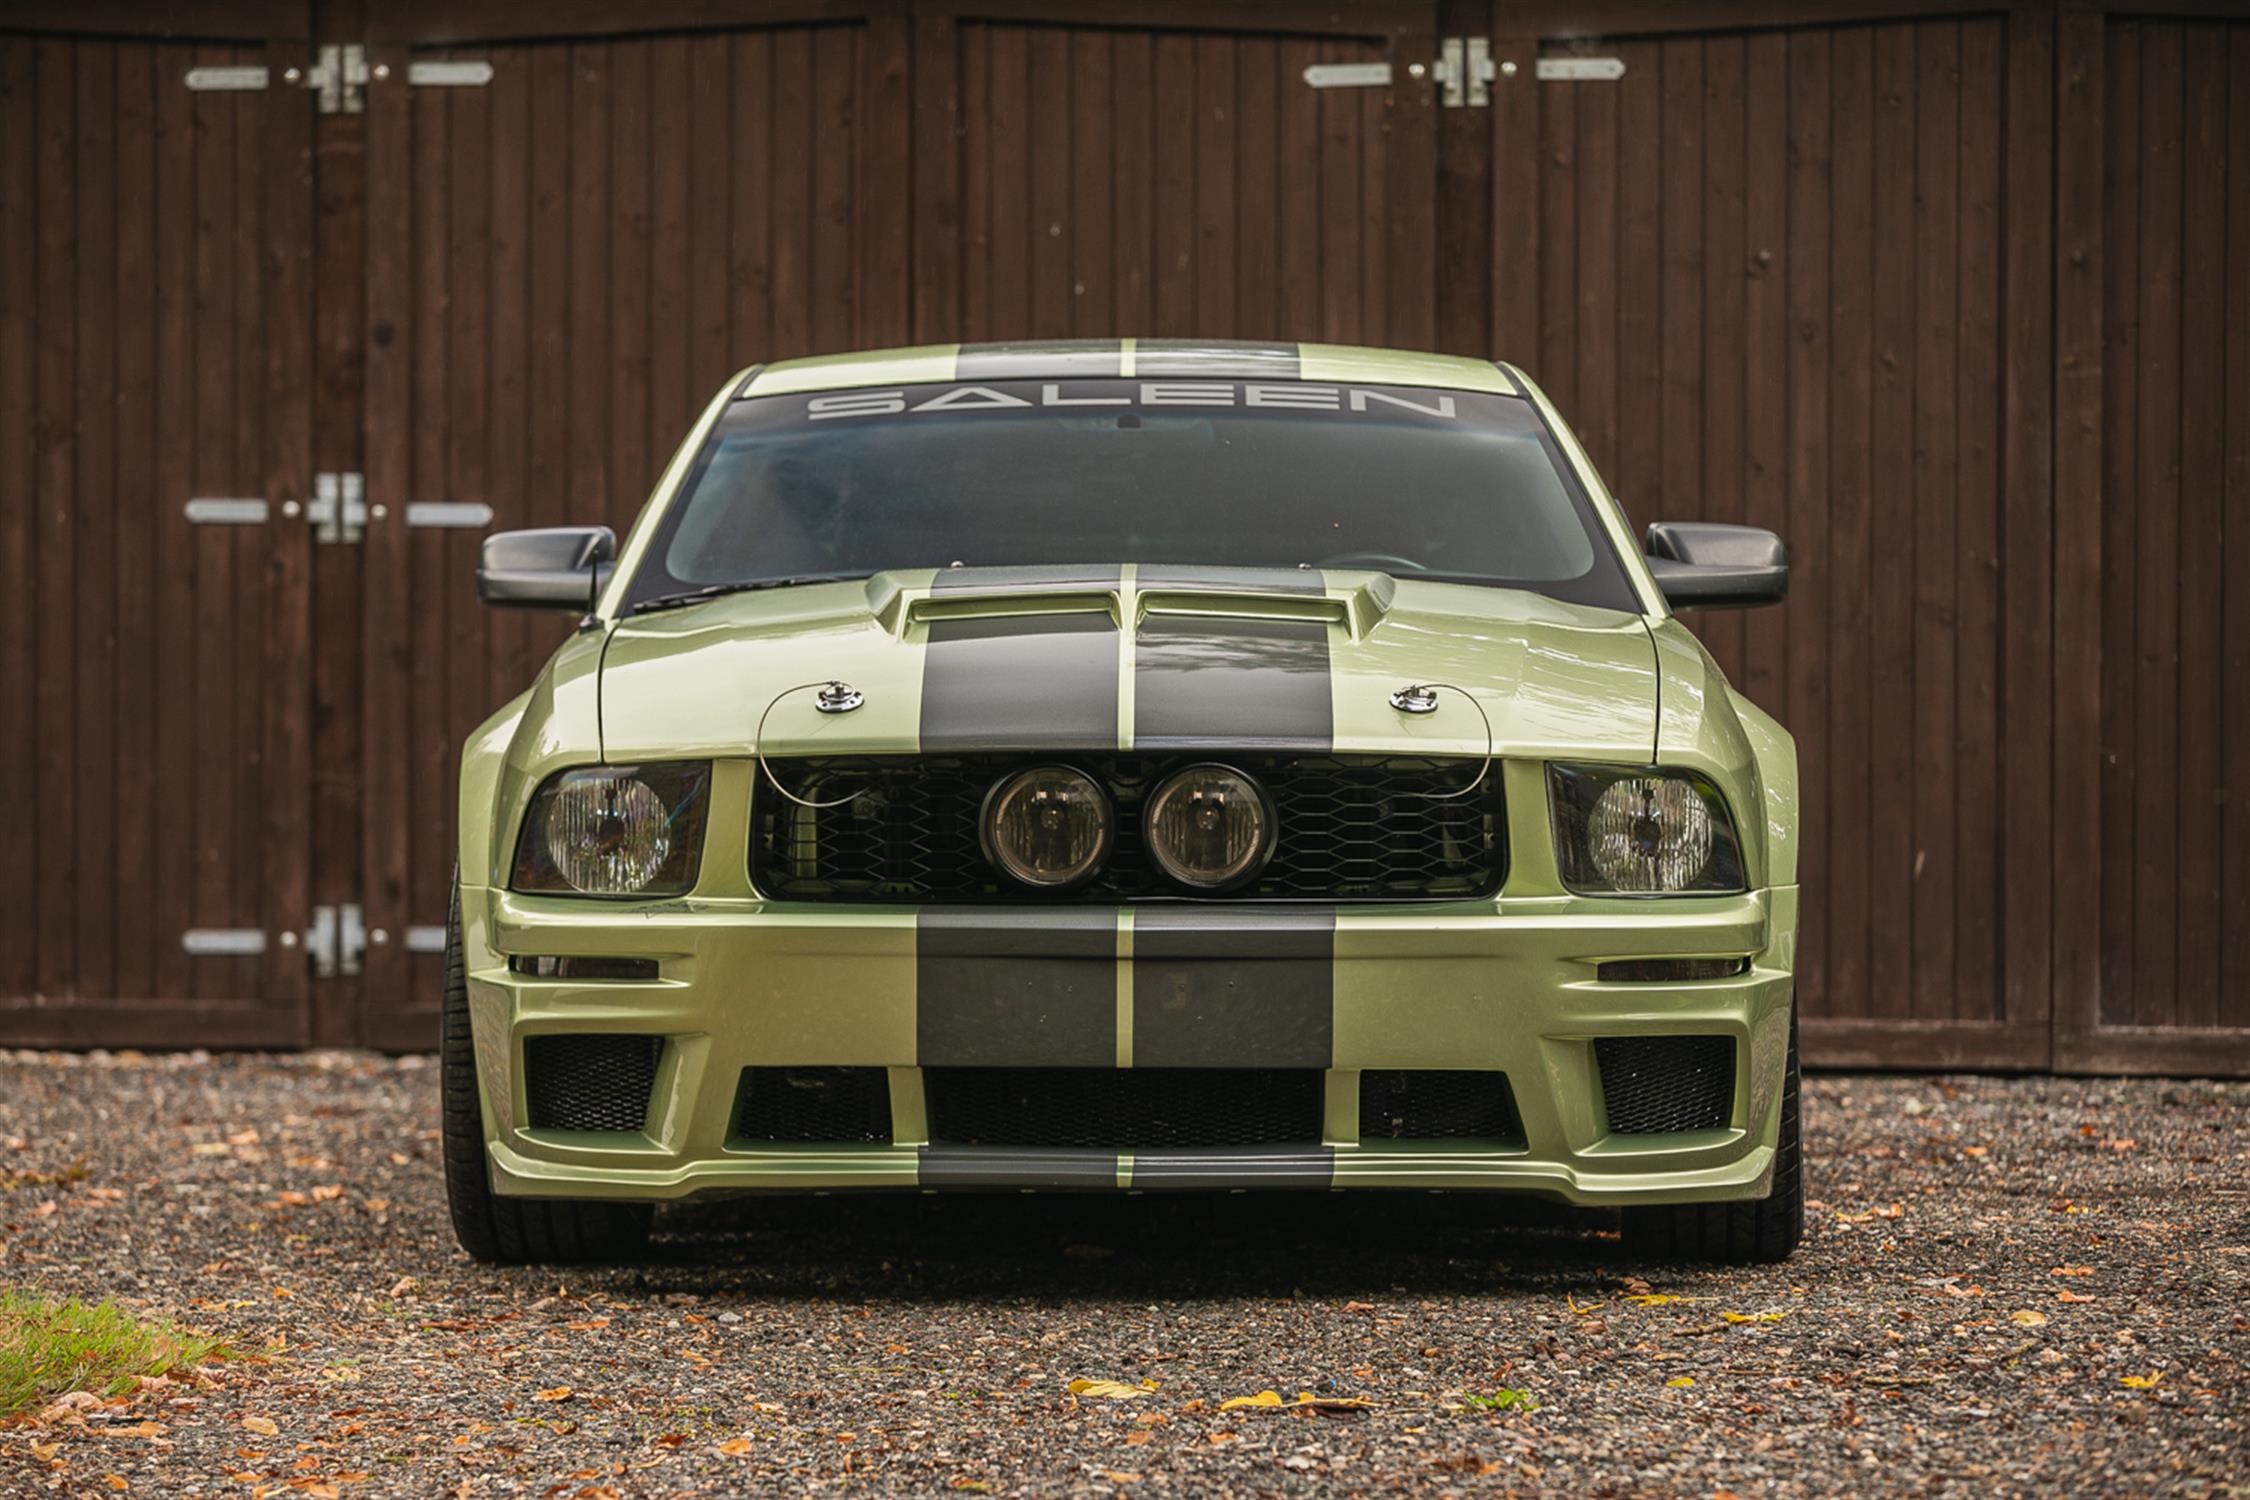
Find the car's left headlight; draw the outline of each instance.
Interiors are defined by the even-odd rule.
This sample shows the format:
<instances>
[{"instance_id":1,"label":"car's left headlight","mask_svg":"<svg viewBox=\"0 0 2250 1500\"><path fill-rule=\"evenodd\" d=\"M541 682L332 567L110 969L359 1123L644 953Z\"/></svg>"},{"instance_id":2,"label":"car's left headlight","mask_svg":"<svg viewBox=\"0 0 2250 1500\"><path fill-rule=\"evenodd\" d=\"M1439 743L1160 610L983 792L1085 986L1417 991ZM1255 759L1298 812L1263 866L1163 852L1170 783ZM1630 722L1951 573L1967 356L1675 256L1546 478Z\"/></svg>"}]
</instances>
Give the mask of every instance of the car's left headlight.
<instances>
[{"instance_id":1,"label":"car's left headlight","mask_svg":"<svg viewBox=\"0 0 2250 1500\"><path fill-rule=\"evenodd\" d=\"M1732 893L1746 889L1740 846L1726 801L1708 779L1694 772L1558 762L1549 766L1550 804L1559 870L1565 887L1582 894Z\"/></svg>"},{"instance_id":2,"label":"car's left headlight","mask_svg":"<svg viewBox=\"0 0 2250 1500\"><path fill-rule=\"evenodd\" d=\"M589 767L563 771L548 779L534 795L520 833L510 888L518 892L640 898L681 895L694 886L700 864L710 768L707 761Z\"/></svg>"}]
</instances>

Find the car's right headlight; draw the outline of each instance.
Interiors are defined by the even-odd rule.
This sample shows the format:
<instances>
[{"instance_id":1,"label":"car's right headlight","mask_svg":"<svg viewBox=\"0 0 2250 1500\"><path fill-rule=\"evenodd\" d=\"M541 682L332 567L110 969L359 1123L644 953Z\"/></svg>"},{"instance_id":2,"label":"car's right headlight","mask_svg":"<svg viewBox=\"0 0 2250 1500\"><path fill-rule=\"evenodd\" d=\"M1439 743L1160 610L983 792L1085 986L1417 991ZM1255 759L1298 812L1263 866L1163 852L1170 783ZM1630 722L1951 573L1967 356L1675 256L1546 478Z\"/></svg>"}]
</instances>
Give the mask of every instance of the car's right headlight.
<instances>
[{"instance_id":1,"label":"car's right headlight","mask_svg":"<svg viewBox=\"0 0 2250 1500\"><path fill-rule=\"evenodd\" d=\"M1564 886L1581 894L1734 893L1746 889L1739 841L1725 800L1707 778L1692 772L1606 765L1557 763L1549 766L1550 804L1558 864Z\"/></svg>"},{"instance_id":2,"label":"car's right headlight","mask_svg":"<svg viewBox=\"0 0 2250 1500\"><path fill-rule=\"evenodd\" d=\"M543 784L533 798L520 833L510 886L514 891L630 898L682 895L694 886L700 864L710 768L706 761L615 766L588 766L558 773Z\"/></svg>"}]
</instances>

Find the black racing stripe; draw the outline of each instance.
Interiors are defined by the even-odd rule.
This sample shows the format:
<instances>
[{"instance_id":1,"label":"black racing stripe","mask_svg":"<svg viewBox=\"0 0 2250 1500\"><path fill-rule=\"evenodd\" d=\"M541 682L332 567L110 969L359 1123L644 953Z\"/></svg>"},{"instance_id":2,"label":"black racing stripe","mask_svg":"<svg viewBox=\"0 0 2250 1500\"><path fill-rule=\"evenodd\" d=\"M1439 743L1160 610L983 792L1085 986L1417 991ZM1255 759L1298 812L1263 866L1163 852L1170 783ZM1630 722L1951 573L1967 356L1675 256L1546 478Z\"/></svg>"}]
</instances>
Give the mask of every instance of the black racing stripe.
<instances>
[{"instance_id":1,"label":"black racing stripe","mask_svg":"<svg viewBox=\"0 0 2250 1500\"><path fill-rule=\"evenodd\" d=\"M1109 614L1089 612L937 618L928 625L920 713L920 749L925 753L1003 750L1042 751L1114 751L1118 743L1118 634Z\"/></svg>"},{"instance_id":2,"label":"black racing stripe","mask_svg":"<svg viewBox=\"0 0 2250 1500\"><path fill-rule=\"evenodd\" d=\"M918 914L916 946L917 1061L923 1066L1113 1066L1116 1060L1117 940L1114 910L1053 907L1038 909L929 908Z\"/></svg>"},{"instance_id":3,"label":"black racing stripe","mask_svg":"<svg viewBox=\"0 0 2250 1500\"><path fill-rule=\"evenodd\" d=\"M1175 587L1319 597L1325 595L1325 580L1320 570L1208 565L1142 564L1136 569L1137 586L1146 589Z\"/></svg>"},{"instance_id":4,"label":"black racing stripe","mask_svg":"<svg viewBox=\"0 0 2250 1500\"><path fill-rule=\"evenodd\" d=\"M1236 341L1140 340L1135 345L1134 374L1136 378L1191 377L1257 380L1294 380L1301 377L1299 345Z\"/></svg>"},{"instance_id":5,"label":"black racing stripe","mask_svg":"<svg viewBox=\"0 0 2250 1500\"><path fill-rule=\"evenodd\" d=\"M1325 1146L1269 1146L1202 1150L1135 1152L1131 1167L1130 1185L1136 1189L1290 1188L1331 1187L1334 1181L1334 1151Z\"/></svg>"},{"instance_id":6,"label":"black racing stripe","mask_svg":"<svg viewBox=\"0 0 2250 1500\"><path fill-rule=\"evenodd\" d=\"M1135 642L1135 750L1219 748L1325 751L1333 748L1334 726L1327 624L1320 621L1152 613L1142 622Z\"/></svg>"},{"instance_id":7,"label":"black racing stripe","mask_svg":"<svg viewBox=\"0 0 2250 1500\"><path fill-rule=\"evenodd\" d=\"M919 1186L934 1188L982 1188L1035 1187L1069 1189L1116 1188L1118 1156L1111 1152L1074 1148L1028 1148L939 1145L919 1149Z\"/></svg>"},{"instance_id":8,"label":"black racing stripe","mask_svg":"<svg viewBox=\"0 0 2250 1500\"><path fill-rule=\"evenodd\" d=\"M1132 1052L1134 1067L1331 1067L1333 1061L1335 910L1322 906L1146 905L1137 908L1132 933Z\"/></svg>"},{"instance_id":9,"label":"black racing stripe","mask_svg":"<svg viewBox=\"0 0 2250 1500\"><path fill-rule=\"evenodd\" d=\"M955 378L959 382L1116 377L1123 375L1121 341L1032 340L963 344L958 351Z\"/></svg>"}]
</instances>

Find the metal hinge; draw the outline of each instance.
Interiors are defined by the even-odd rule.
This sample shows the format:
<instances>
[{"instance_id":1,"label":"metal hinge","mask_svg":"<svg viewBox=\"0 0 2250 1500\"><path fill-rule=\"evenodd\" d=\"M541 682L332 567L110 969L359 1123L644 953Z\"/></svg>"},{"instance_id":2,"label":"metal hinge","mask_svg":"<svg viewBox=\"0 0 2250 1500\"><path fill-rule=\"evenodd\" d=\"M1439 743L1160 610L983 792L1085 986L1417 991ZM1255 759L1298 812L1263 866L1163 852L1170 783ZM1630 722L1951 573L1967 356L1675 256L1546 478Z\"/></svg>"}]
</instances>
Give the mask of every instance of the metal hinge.
<instances>
[{"instance_id":1,"label":"metal hinge","mask_svg":"<svg viewBox=\"0 0 2250 1500\"><path fill-rule=\"evenodd\" d=\"M345 903L335 906L323 905L314 907L313 923L303 939L315 978L348 977L360 974L368 937L364 924L363 909L358 903Z\"/></svg>"},{"instance_id":2,"label":"metal hinge","mask_svg":"<svg viewBox=\"0 0 2250 1500\"><path fill-rule=\"evenodd\" d=\"M347 44L326 44L319 46L313 66L304 73L302 83L315 92L319 112L323 114L356 114L365 112L365 88L371 76L362 44ZM292 68L284 75L292 83L298 81Z\"/></svg>"},{"instance_id":3,"label":"metal hinge","mask_svg":"<svg viewBox=\"0 0 2250 1500\"><path fill-rule=\"evenodd\" d=\"M365 499L365 476L360 472L316 473L314 495L305 512L315 531L315 541L322 543L357 542L362 540L370 511ZM375 518L382 517L378 506Z\"/></svg>"},{"instance_id":4,"label":"metal hinge","mask_svg":"<svg viewBox=\"0 0 2250 1500\"><path fill-rule=\"evenodd\" d=\"M1495 75L1489 40L1485 37L1443 38L1436 67L1441 103L1446 108L1489 107L1491 83ZM1507 64L1509 74L1514 74L1515 64Z\"/></svg>"}]
</instances>

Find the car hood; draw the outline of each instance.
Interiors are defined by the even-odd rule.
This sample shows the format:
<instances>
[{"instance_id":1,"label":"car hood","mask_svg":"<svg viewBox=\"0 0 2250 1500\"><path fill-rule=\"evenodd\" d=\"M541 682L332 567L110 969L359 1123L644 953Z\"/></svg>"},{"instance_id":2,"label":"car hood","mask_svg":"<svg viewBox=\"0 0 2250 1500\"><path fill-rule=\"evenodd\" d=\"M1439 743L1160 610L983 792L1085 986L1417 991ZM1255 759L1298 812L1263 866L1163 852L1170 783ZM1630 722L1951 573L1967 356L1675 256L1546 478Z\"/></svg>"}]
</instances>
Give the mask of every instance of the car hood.
<instances>
[{"instance_id":1,"label":"car hood","mask_svg":"<svg viewBox=\"0 0 2250 1500\"><path fill-rule=\"evenodd\" d=\"M1641 616L1574 605L1519 590L1444 584L1369 572L1141 567L917 570L746 593L617 622L604 648L599 694L603 755L611 762L743 754L761 741L769 754L1273 750L1437 753L1649 759L1657 738L1657 659ZM1411 683L1447 683L1431 713L1399 712L1389 695ZM857 691L860 707L824 713L818 689L834 680Z\"/></svg>"}]
</instances>

